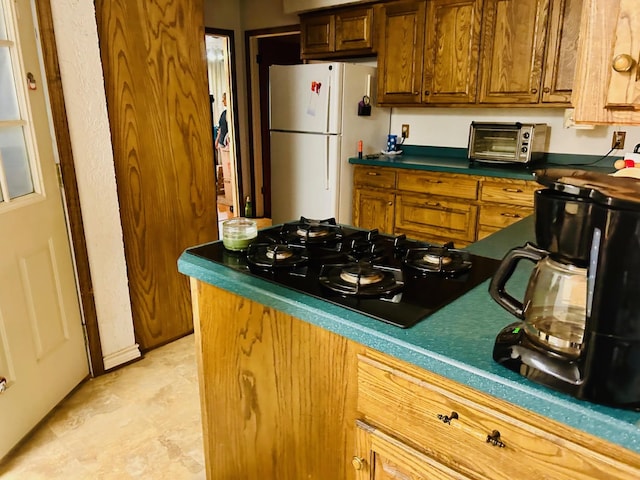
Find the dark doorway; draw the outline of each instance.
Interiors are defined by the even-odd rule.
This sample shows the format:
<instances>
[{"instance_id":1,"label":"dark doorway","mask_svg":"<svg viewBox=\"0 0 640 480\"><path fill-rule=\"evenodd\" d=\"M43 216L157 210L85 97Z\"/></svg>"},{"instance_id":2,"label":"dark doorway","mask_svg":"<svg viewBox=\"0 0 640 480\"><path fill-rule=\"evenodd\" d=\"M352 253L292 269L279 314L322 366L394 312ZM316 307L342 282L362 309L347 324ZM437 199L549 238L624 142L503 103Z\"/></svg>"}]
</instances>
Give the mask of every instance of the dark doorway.
<instances>
[{"instance_id":1,"label":"dark doorway","mask_svg":"<svg viewBox=\"0 0 640 480\"><path fill-rule=\"evenodd\" d=\"M300 39L299 26L295 25L273 29L250 31L246 31L247 63L249 90L251 99L249 116L251 127L251 138L250 145L252 157L251 187L256 198L255 207L260 216L271 218L271 174L269 120L269 67L274 64L287 65L303 63L300 59Z\"/></svg>"},{"instance_id":2,"label":"dark doorway","mask_svg":"<svg viewBox=\"0 0 640 480\"><path fill-rule=\"evenodd\" d=\"M263 150L262 160L263 178L264 212L266 217L271 217L271 183L269 119L269 67L274 64L281 65L289 65L302 63L300 59L300 34L275 37L265 37L257 39L259 51L258 56L260 91L260 99L261 131Z\"/></svg>"}]
</instances>

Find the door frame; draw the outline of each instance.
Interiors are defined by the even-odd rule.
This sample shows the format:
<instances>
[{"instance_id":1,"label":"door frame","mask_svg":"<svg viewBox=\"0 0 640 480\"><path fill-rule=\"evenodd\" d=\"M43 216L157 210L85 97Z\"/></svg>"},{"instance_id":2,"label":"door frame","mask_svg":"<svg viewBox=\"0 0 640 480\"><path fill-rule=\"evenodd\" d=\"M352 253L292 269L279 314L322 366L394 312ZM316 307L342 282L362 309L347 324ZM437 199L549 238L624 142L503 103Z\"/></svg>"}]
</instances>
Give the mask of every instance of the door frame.
<instances>
[{"instance_id":1,"label":"door frame","mask_svg":"<svg viewBox=\"0 0 640 480\"><path fill-rule=\"evenodd\" d=\"M243 176L241 158L241 144L239 136L240 129L239 124L239 118L237 78L236 65L237 59L235 49L235 44L234 31L220 28L205 27L205 35L226 36L228 39L230 58L229 63L231 97L231 101L228 108L232 110L232 114L234 133L233 137L234 146L233 150L235 154L235 165L236 185L232 186L237 189L238 210L242 208L244 204L243 200L244 196L242 180ZM234 216L241 216L241 211L236 211ZM212 122L216 121L212 117Z\"/></svg>"},{"instance_id":2,"label":"door frame","mask_svg":"<svg viewBox=\"0 0 640 480\"><path fill-rule=\"evenodd\" d=\"M250 181L252 196L254 200L254 213L259 217L263 217L265 210L264 169L263 165L262 140L262 129L266 127L261 123L260 112L260 96L266 92L260 92L259 69L255 60L258 53L258 39L266 37L273 37L300 34L300 24L285 26L245 31L245 66L247 87L248 109L248 120L249 130L248 140L250 164Z\"/></svg>"},{"instance_id":3,"label":"door frame","mask_svg":"<svg viewBox=\"0 0 640 480\"><path fill-rule=\"evenodd\" d=\"M99 330L85 234L75 169L58 60L56 44L50 0L39 0L34 2L42 52L54 133L58 152L60 173L64 195L63 204L67 216L68 228L74 261L74 266L81 307L81 315L83 319L91 375L95 377L105 373L104 363Z\"/></svg>"}]
</instances>

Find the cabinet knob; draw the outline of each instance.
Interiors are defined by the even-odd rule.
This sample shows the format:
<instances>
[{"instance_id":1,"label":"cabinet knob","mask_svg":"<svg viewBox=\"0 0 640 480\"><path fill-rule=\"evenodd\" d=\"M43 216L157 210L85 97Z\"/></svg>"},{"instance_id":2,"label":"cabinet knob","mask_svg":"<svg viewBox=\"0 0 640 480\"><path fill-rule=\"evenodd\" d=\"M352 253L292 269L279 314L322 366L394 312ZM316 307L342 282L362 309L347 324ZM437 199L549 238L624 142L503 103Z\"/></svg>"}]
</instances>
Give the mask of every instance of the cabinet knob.
<instances>
[{"instance_id":1,"label":"cabinet knob","mask_svg":"<svg viewBox=\"0 0 640 480\"><path fill-rule=\"evenodd\" d=\"M620 54L615 56L612 62L612 68L617 72L622 73L631 71L635 64L635 60L631 56L627 54Z\"/></svg>"},{"instance_id":2,"label":"cabinet knob","mask_svg":"<svg viewBox=\"0 0 640 480\"><path fill-rule=\"evenodd\" d=\"M535 94L539 91L535 88L533 88L532 90L531 88L531 93L534 94Z\"/></svg>"},{"instance_id":3,"label":"cabinet knob","mask_svg":"<svg viewBox=\"0 0 640 480\"><path fill-rule=\"evenodd\" d=\"M424 94L425 96L429 96L430 95L430 91L429 90L425 90Z\"/></svg>"},{"instance_id":4,"label":"cabinet knob","mask_svg":"<svg viewBox=\"0 0 640 480\"><path fill-rule=\"evenodd\" d=\"M365 465L365 460L362 458L357 456L353 456L351 463L355 470L362 470Z\"/></svg>"},{"instance_id":5,"label":"cabinet knob","mask_svg":"<svg viewBox=\"0 0 640 480\"><path fill-rule=\"evenodd\" d=\"M496 430L494 430L489 434L487 435L486 442L504 449L505 445L500 439L500 432Z\"/></svg>"},{"instance_id":6,"label":"cabinet knob","mask_svg":"<svg viewBox=\"0 0 640 480\"><path fill-rule=\"evenodd\" d=\"M450 424L452 420L460 418L459 417L457 413L458 412L452 411L450 415L437 414L437 418L446 424Z\"/></svg>"},{"instance_id":7,"label":"cabinet knob","mask_svg":"<svg viewBox=\"0 0 640 480\"><path fill-rule=\"evenodd\" d=\"M549 87L545 87L543 90L544 93L550 93L550 91L551 91Z\"/></svg>"},{"instance_id":8,"label":"cabinet knob","mask_svg":"<svg viewBox=\"0 0 640 480\"><path fill-rule=\"evenodd\" d=\"M0 393L2 393L6 390L7 386L7 381L5 377L0 376Z\"/></svg>"},{"instance_id":9,"label":"cabinet knob","mask_svg":"<svg viewBox=\"0 0 640 480\"><path fill-rule=\"evenodd\" d=\"M388 206L392 206L393 204L393 202L389 201L388 204Z\"/></svg>"}]
</instances>

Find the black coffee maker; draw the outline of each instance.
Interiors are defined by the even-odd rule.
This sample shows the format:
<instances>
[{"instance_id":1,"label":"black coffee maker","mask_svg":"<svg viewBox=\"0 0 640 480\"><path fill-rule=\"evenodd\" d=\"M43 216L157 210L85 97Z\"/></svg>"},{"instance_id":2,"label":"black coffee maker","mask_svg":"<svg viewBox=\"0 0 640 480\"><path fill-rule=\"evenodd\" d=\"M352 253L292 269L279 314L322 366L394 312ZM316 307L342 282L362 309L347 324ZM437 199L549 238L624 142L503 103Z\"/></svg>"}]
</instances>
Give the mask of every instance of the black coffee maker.
<instances>
[{"instance_id":1,"label":"black coffee maker","mask_svg":"<svg viewBox=\"0 0 640 480\"><path fill-rule=\"evenodd\" d=\"M494 360L534 381L592 402L630 409L640 409L640 180L561 168L535 171L537 181L546 187L535 193L535 225L536 243L513 249L505 256L489 287L492 298L521 320L506 327L497 336L493 353ZM506 284L522 258L536 263L522 303L507 292Z\"/></svg>"}]
</instances>

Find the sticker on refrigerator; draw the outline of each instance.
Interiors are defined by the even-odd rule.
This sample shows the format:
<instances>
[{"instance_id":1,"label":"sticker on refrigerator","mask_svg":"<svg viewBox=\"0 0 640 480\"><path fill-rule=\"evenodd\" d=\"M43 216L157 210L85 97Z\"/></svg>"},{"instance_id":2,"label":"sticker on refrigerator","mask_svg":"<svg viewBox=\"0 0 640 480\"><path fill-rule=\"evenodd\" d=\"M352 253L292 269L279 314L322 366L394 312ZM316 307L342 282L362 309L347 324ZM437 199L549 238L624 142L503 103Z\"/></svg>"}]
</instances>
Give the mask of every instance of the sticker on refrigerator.
<instances>
[{"instance_id":1,"label":"sticker on refrigerator","mask_svg":"<svg viewBox=\"0 0 640 480\"><path fill-rule=\"evenodd\" d=\"M311 92L309 96L309 99L307 107L307 114L312 116L316 116L316 109L320 93L321 82L313 81L311 83Z\"/></svg>"}]
</instances>

